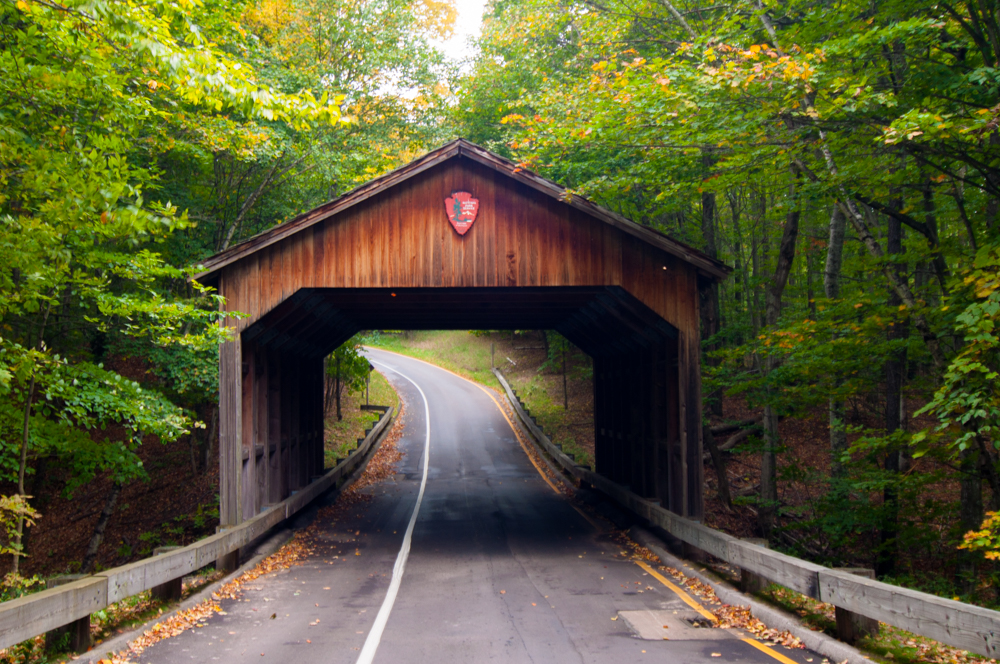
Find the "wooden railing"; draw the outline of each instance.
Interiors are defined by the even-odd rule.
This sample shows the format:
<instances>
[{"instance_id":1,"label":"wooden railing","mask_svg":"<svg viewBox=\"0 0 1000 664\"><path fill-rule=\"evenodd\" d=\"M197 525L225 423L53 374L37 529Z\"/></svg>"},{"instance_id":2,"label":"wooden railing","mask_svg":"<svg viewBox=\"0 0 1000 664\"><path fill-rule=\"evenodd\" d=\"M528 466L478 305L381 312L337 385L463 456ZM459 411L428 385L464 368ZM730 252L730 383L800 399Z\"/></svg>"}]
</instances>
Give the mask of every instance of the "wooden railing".
<instances>
[{"instance_id":1,"label":"wooden railing","mask_svg":"<svg viewBox=\"0 0 1000 664\"><path fill-rule=\"evenodd\" d=\"M738 539L671 512L576 463L548 438L527 412L516 393L499 370L493 369L520 419L546 452L573 477L598 489L626 508L685 542L735 566L812 598L946 644L992 658L1000 656L1000 612L885 583L818 565Z\"/></svg>"},{"instance_id":2,"label":"wooden railing","mask_svg":"<svg viewBox=\"0 0 1000 664\"><path fill-rule=\"evenodd\" d=\"M258 515L236 526L223 529L215 535L167 553L115 568L63 585L0 604L0 648L5 648L25 640L72 623L125 598L156 587L194 572L253 541L301 510L312 501L333 487L364 461L372 446L392 418L393 408L386 407L381 417L354 451L331 470L279 503L269 506Z\"/></svg>"}]
</instances>

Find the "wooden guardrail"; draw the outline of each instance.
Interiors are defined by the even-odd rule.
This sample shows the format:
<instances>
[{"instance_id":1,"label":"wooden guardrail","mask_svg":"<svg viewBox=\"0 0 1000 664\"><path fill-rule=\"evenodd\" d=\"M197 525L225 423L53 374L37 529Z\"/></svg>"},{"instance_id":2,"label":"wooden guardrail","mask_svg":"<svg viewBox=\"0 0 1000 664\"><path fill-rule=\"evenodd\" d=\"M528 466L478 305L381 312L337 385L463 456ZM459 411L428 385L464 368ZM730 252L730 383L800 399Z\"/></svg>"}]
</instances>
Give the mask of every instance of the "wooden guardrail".
<instances>
[{"instance_id":1,"label":"wooden guardrail","mask_svg":"<svg viewBox=\"0 0 1000 664\"><path fill-rule=\"evenodd\" d=\"M501 372L494 368L495 374L506 392L510 402L522 421L544 450L573 477L598 489L626 508L683 541L735 566L812 598L946 644L992 658L1000 657L1000 612L877 581L812 563L738 539L671 512L576 463L549 439L526 411L522 403Z\"/></svg>"},{"instance_id":2,"label":"wooden guardrail","mask_svg":"<svg viewBox=\"0 0 1000 664\"><path fill-rule=\"evenodd\" d=\"M354 451L327 473L281 502L268 507L260 514L236 526L224 529L215 535L167 553L115 568L63 585L6 602L0 603L0 648L6 648L25 640L69 624L118 601L194 572L253 541L281 522L295 514L346 477L360 464L392 418L393 407L385 407L382 416Z\"/></svg>"}]
</instances>

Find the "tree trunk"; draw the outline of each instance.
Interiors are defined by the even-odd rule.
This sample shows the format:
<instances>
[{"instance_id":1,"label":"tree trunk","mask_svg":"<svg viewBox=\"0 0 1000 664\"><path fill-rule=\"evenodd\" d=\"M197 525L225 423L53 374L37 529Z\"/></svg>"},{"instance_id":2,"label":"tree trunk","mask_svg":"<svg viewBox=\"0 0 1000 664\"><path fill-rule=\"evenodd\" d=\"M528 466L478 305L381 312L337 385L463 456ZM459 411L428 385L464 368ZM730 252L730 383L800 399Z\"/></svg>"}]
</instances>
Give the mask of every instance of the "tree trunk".
<instances>
[{"instance_id":1,"label":"tree trunk","mask_svg":"<svg viewBox=\"0 0 1000 664\"><path fill-rule=\"evenodd\" d=\"M198 472L197 451L197 438L193 432L188 435L189 451L192 477L196 476Z\"/></svg>"},{"instance_id":2,"label":"tree trunk","mask_svg":"<svg viewBox=\"0 0 1000 664\"><path fill-rule=\"evenodd\" d=\"M705 286L699 289L702 332L702 338L707 340L719 333L720 326L719 284L714 278ZM715 192L704 190L701 195L702 214L701 221L705 253L712 258L717 258L718 252L716 233L717 202ZM711 413L719 417L723 416L722 401L722 389L717 389L706 397ZM705 178L707 177L715 161L710 152L702 151L702 164ZM717 344L710 344L702 348L707 366L715 366L717 361L706 356L717 349Z\"/></svg>"},{"instance_id":3,"label":"tree trunk","mask_svg":"<svg viewBox=\"0 0 1000 664\"><path fill-rule=\"evenodd\" d=\"M732 504L730 487L725 460L721 452L718 447L717 442L710 427L706 425L703 429L703 438L705 445L708 449L718 477L718 495L723 504L728 510L732 511Z\"/></svg>"},{"instance_id":4,"label":"tree trunk","mask_svg":"<svg viewBox=\"0 0 1000 664\"><path fill-rule=\"evenodd\" d=\"M90 574L96 561L100 545L103 541L105 529L114 509L114 507L122 488L120 483L115 482L107 497L104 507L95 526L89 545L81 565L81 572L85 574Z\"/></svg>"},{"instance_id":5,"label":"tree trunk","mask_svg":"<svg viewBox=\"0 0 1000 664\"><path fill-rule=\"evenodd\" d=\"M787 213L774 274L766 294L766 321L768 328L773 328L779 320L783 292L792 268L799 227L800 215L796 188L797 170L793 165L789 193L790 209ZM764 447L761 460L761 477L760 504L758 510L759 525L764 537L768 537L775 524L778 505L777 482L778 415L770 398L764 410ZM773 354L766 359L765 370L768 374L776 368L776 359Z\"/></svg>"},{"instance_id":6,"label":"tree trunk","mask_svg":"<svg viewBox=\"0 0 1000 664\"><path fill-rule=\"evenodd\" d=\"M824 273L824 290L826 298L833 300L840 298L840 278L842 266L843 249L846 226L846 220L839 206L835 204L830 218L827 251ZM831 463L831 473L834 478L843 478L845 470L841 458L847 447L847 440L845 422L845 409L843 400L833 396L829 400L829 420ZM838 381L834 389L840 386Z\"/></svg>"},{"instance_id":7,"label":"tree trunk","mask_svg":"<svg viewBox=\"0 0 1000 664\"><path fill-rule=\"evenodd\" d=\"M210 407L211 413L210 422L206 434L204 449L204 471L207 473L212 466L213 460L215 460L215 441L217 432L218 416L218 406Z\"/></svg>"},{"instance_id":8,"label":"tree trunk","mask_svg":"<svg viewBox=\"0 0 1000 664\"><path fill-rule=\"evenodd\" d=\"M568 410L568 400L567 377L567 361L566 359L568 342L564 337L562 345L562 380L564 396L564 410Z\"/></svg>"},{"instance_id":9,"label":"tree trunk","mask_svg":"<svg viewBox=\"0 0 1000 664\"><path fill-rule=\"evenodd\" d=\"M23 413L23 421L18 474L18 495L26 499L25 481L28 447L30 436L30 421L31 409L36 383L35 377L33 372L26 395ZM18 515L17 519L13 545L15 552L13 559L13 572L16 576L19 572L19 563L22 545L24 520L23 516Z\"/></svg>"},{"instance_id":10,"label":"tree trunk","mask_svg":"<svg viewBox=\"0 0 1000 664\"><path fill-rule=\"evenodd\" d=\"M880 544L876 558L875 572L878 577L895 574L898 552L897 542L899 510L897 483L900 469L900 456L902 451L894 445L888 449L884 462L884 469L889 478L883 492L883 511L879 536ZM884 419L886 434L891 435L902 428L902 396L905 373L906 352L902 350L891 353L885 364L886 382L886 395ZM890 216L887 220L887 254L891 257L902 253L903 231L901 221ZM901 321L890 326L887 333L888 340L904 339L907 333L905 324ZM897 294L890 290L888 302L892 308L897 309L902 302ZM904 272L898 263L892 266L899 273ZM898 201L897 207L902 207L902 201ZM901 273L899 278L906 278Z\"/></svg>"},{"instance_id":11,"label":"tree trunk","mask_svg":"<svg viewBox=\"0 0 1000 664\"><path fill-rule=\"evenodd\" d=\"M963 534L971 530L978 530L983 520L982 485L978 450L970 447L960 452L961 490L960 515L960 525ZM961 550L957 582L963 594L975 596L978 583L978 561L980 553Z\"/></svg>"},{"instance_id":12,"label":"tree trunk","mask_svg":"<svg viewBox=\"0 0 1000 664\"><path fill-rule=\"evenodd\" d=\"M341 396L341 387L340 364L340 359L338 356L335 361L335 386L334 390L336 410L336 416L338 421L342 421Z\"/></svg>"},{"instance_id":13,"label":"tree trunk","mask_svg":"<svg viewBox=\"0 0 1000 664\"><path fill-rule=\"evenodd\" d=\"M25 485L25 479L27 463L27 456L30 437L30 418L36 383L36 373L32 371L29 387L27 391L23 412L21 444L18 472L18 495L26 500ZM13 547L17 552L13 555L13 566L12 571L16 576L19 572L19 562L23 538L24 515L18 515L16 525ZM44 348L45 331L48 319L51 312L51 299L47 304L40 326L37 340L28 346L36 346L40 350ZM50 290L49 295L53 295Z\"/></svg>"},{"instance_id":14,"label":"tree trunk","mask_svg":"<svg viewBox=\"0 0 1000 664\"><path fill-rule=\"evenodd\" d=\"M919 305L908 283L899 279L894 270L886 264L882 269L889 282L890 286L899 296L911 313L913 323L921 335L933 360L934 368L940 370L945 363L938 338L924 315L918 311ZM842 198L838 204L871 256L881 262L884 258L884 251L872 233L863 217L858 211L853 199L849 196L844 185L838 185L837 189ZM838 169L829 148L825 144L822 149L830 174L835 177L838 175ZM816 182L817 177L805 168L802 169ZM826 136L825 131L819 131L820 137L825 140ZM800 161L796 159L796 163L801 165Z\"/></svg>"}]
</instances>

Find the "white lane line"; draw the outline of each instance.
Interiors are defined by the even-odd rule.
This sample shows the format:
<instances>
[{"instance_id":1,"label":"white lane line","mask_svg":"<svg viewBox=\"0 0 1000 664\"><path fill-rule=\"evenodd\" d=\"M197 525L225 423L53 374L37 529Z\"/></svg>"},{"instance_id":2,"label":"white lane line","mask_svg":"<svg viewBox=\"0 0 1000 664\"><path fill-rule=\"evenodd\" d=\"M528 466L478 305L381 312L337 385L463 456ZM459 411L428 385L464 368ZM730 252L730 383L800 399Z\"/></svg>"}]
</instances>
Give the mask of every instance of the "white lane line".
<instances>
[{"instance_id":1,"label":"white lane line","mask_svg":"<svg viewBox=\"0 0 1000 664\"><path fill-rule=\"evenodd\" d=\"M412 535L424 494L428 475L429 459L430 427L429 405L426 396L417 383L397 370L380 362L370 360L375 364L385 367L410 382L419 392L424 402L426 426L422 478L416 502L404 536L402 545L395 562L389 589L357 661L358 664L371 664L373 660L398 593L406 562L410 551Z\"/></svg>"}]
</instances>

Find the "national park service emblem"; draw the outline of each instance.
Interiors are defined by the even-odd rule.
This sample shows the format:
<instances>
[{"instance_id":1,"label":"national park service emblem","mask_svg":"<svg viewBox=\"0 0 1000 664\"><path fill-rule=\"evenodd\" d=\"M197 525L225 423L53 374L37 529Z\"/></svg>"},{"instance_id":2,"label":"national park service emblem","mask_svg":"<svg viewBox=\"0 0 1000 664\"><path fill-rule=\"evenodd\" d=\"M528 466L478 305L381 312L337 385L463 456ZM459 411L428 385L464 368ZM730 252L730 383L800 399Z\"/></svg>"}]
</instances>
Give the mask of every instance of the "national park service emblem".
<instances>
[{"instance_id":1,"label":"national park service emblem","mask_svg":"<svg viewBox=\"0 0 1000 664\"><path fill-rule=\"evenodd\" d=\"M446 212L452 225L459 235L464 235L471 227L476 218L479 206L479 199L472 198L471 194L467 192L455 192L449 197L445 199Z\"/></svg>"}]
</instances>

